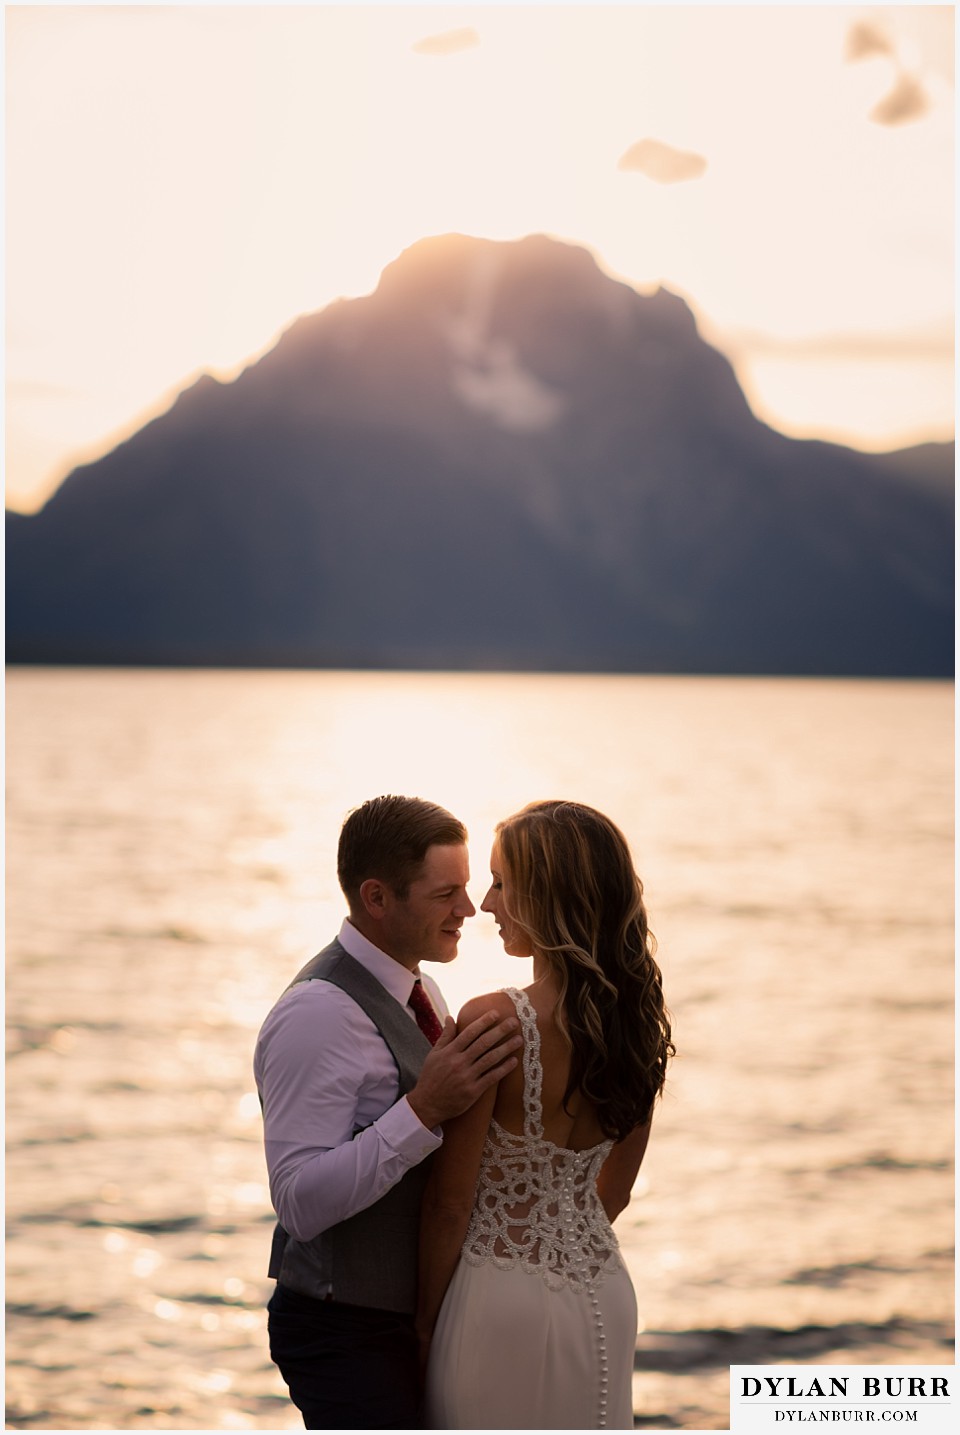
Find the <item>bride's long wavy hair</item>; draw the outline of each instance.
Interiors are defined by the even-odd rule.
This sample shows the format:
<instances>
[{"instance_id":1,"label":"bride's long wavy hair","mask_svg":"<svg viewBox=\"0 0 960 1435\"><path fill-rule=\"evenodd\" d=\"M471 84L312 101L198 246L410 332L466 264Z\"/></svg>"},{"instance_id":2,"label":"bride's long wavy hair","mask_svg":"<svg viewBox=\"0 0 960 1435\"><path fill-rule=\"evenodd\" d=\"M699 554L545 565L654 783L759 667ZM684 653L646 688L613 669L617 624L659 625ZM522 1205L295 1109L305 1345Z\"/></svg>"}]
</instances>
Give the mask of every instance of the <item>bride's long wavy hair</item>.
<instances>
[{"instance_id":1,"label":"bride's long wavy hair","mask_svg":"<svg viewBox=\"0 0 960 1435\"><path fill-rule=\"evenodd\" d=\"M497 825L506 912L550 965L560 984L555 1020L571 1044L571 1064L564 1105L577 1089L594 1105L603 1134L619 1141L648 1119L664 1085L668 1060L675 1054L669 1015L664 1003L661 972L654 958L656 942L648 927L642 887L625 838L613 822L591 807L565 801L538 801Z\"/></svg>"}]
</instances>

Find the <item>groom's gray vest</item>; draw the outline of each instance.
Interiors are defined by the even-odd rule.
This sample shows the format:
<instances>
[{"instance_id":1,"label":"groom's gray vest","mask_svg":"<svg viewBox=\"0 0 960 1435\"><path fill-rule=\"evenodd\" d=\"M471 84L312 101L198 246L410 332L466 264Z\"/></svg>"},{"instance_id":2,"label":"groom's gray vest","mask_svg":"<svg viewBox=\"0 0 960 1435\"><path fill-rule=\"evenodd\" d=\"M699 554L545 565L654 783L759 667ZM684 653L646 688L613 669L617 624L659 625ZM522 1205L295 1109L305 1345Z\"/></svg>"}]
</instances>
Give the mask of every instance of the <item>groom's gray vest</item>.
<instances>
[{"instance_id":1,"label":"groom's gray vest","mask_svg":"<svg viewBox=\"0 0 960 1435\"><path fill-rule=\"evenodd\" d=\"M305 1243L292 1239L279 1223L274 1230L269 1275L296 1292L319 1299L328 1289L338 1302L413 1314L416 1305L419 1222L421 1201L431 1162L429 1157L412 1168L374 1204ZM397 1064L401 1097L414 1087L431 1045L408 1013L362 965L351 958L336 940L305 965L286 990L312 979L326 980L346 992L373 1021Z\"/></svg>"}]
</instances>

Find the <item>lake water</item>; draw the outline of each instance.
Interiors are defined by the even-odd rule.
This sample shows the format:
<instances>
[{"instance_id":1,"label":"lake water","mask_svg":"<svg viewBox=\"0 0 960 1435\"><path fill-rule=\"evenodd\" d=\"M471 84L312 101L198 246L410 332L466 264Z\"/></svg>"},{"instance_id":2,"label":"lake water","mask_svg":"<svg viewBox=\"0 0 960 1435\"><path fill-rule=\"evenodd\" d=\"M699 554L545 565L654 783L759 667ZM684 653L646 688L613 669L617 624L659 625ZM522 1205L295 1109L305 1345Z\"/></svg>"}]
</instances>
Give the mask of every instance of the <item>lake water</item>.
<instances>
[{"instance_id":1,"label":"lake water","mask_svg":"<svg viewBox=\"0 0 960 1435\"><path fill-rule=\"evenodd\" d=\"M533 798L568 795L605 809L627 832L643 879L680 1051L632 1203L617 1224L641 1309L634 1407L646 1428L725 1429L729 1363L952 1363L953 687L940 683L670 678L63 670L15 670L7 676L7 1163L8 1429L302 1429L266 1353L263 1307L271 1220L250 1058L260 1021L293 972L337 931L343 909L335 878L335 842L346 810L381 791L421 794L449 806L470 828L475 898L483 894L493 822ZM452 1007L479 990L528 980L529 964L504 957L488 916L468 922L457 963L441 974Z\"/></svg>"}]
</instances>

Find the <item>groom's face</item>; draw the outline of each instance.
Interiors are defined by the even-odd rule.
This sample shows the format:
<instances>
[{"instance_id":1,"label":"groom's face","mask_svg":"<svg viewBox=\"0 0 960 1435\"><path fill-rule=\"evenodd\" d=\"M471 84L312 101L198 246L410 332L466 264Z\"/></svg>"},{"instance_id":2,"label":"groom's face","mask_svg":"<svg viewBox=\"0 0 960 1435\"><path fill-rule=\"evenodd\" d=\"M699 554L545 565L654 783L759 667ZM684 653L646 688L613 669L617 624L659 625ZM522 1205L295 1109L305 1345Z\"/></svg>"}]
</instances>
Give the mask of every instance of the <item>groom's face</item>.
<instances>
[{"instance_id":1,"label":"groom's face","mask_svg":"<svg viewBox=\"0 0 960 1435\"><path fill-rule=\"evenodd\" d=\"M420 873L411 883L406 898L401 899L392 894L381 927L384 948L396 960L411 969L421 961L451 962L457 955L461 927L465 919L475 915L476 909L467 894L469 867L467 848L462 844L443 844L429 847Z\"/></svg>"}]
</instances>

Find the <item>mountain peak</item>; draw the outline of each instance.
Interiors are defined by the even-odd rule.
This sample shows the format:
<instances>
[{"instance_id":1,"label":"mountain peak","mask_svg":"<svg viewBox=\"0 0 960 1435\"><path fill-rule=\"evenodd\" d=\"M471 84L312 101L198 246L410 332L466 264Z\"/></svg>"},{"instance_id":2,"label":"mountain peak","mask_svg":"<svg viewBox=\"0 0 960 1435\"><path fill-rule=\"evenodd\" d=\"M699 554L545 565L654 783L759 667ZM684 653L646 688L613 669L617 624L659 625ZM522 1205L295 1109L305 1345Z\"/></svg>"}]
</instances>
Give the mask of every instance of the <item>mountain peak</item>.
<instances>
[{"instance_id":1,"label":"mountain peak","mask_svg":"<svg viewBox=\"0 0 960 1435\"><path fill-rule=\"evenodd\" d=\"M201 379L169 410L100 461L75 471L39 515L9 524L7 535L7 661L542 669L611 671L941 674L951 671L953 651L952 523L940 484L914 482L911 454L886 464L824 443L811 447L776 434L752 416L728 362L700 338L690 306L665 288L646 296L604 273L588 250L540 235L496 242L455 234L419 241L388 266L375 293L304 316L231 384Z\"/></svg>"},{"instance_id":2,"label":"mountain peak","mask_svg":"<svg viewBox=\"0 0 960 1435\"><path fill-rule=\"evenodd\" d=\"M548 286L555 302L572 288L582 295L592 287L594 295L610 282L587 249L539 234L508 241L484 239L456 233L424 238L411 245L383 270L375 295L385 304L434 308L459 307L466 291L531 282Z\"/></svg>"}]
</instances>

